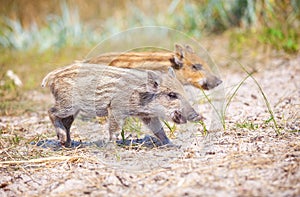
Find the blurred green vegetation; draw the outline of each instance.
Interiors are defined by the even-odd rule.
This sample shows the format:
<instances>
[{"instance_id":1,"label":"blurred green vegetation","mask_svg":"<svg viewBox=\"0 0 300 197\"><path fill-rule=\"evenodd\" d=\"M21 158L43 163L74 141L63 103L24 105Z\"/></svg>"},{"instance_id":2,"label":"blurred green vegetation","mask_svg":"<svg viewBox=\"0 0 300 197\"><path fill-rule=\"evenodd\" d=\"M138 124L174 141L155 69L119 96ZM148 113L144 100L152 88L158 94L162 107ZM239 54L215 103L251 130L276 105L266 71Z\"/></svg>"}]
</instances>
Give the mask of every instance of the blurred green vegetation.
<instances>
[{"instance_id":1,"label":"blurred green vegetation","mask_svg":"<svg viewBox=\"0 0 300 197\"><path fill-rule=\"evenodd\" d=\"M247 47L251 47L255 50L258 45L264 45L288 53L299 53L300 43L300 0L294 0L198 0L172 0L162 1L158 0L148 1L124 1L120 0L108 1L91 0L87 1L75 0L32 1L28 0L0 0L0 68L0 91L1 115L6 107L3 101L12 100L17 100L21 98L20 87L15 87L12 81L6 77L6 71L12 69L21 79L24 85L21 90L30 90L38 88L43 77L46 73L54 68L70 63L74 60L83 58L92 47L100 41L108 36L129 28L143 26L164 26L178 30L198 39L215 34L229 33L230 49L234 51L240 51Z\"/></svg>"},{"instance_id":2,"label":"blurred green vegetation","mask_svg":"<svg viewBox=\"0 0 300 197\"><path fill-rule=\"evenodd\" d=\"M200 38L203 34L220 33L233 29L238 29L242 33L251 31L256 34L259 42L272 45L278 50L282 49L288 52L296 52L299 50L300 4L300 0L230 0L226 1L220 0L175 0L161 1L155 0L151 2L143 1L124 1L120 0L112 1L100 1L92 0L87 2L78 0L60 1L56 0L52 1L38 1L34 2L27 0L11 0L13 1L0 0L2 7L0 17L0 47L5 48L21 50L29 50L34 48L41 52L50 49L58 50L66 46L79 46L86 45L91 46L107 36L132 27L151 25L167 26L184 32L196 38Z\"/></svg>"}]
</instances>

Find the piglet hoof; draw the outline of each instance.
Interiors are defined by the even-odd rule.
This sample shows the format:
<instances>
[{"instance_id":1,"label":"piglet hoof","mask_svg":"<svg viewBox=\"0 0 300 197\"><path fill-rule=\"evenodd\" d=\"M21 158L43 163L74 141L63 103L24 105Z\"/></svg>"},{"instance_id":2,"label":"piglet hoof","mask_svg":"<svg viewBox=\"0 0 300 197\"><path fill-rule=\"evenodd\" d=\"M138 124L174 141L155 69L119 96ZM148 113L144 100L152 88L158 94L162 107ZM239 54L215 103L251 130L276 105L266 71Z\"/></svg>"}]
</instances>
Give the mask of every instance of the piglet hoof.
<instances>
[{"instance_id":1,"label":"piglet hoof","mask_svg":"<svg viewBox=\"0 0 300 197\"><path fill-rule=\"evenodd\" d=\"M103 147L106 149L111 150L115 149L116 148L115 143L114 141L110 141L106 143L105 143Z\"/></svg>"},{"instance_id":2,"label":"piglet hoof","mask_svg":"<svg viewBox=\"0 0 300 197\"><path fill-rule=\"evenodd\" d=\"M60 146L63 147L67 148L71 148L71 143L66 142L64 141L60 141Z\"/></svg>"},{"instance_id":3,"label":"piglet hoof","mask_svg":"<svg viewBox=\"0 0 300 197\"><path fill-rule=\"evenodd\" d=\"M71 148L72 146L71 142L68 142L68 141L64 143L64 146L67 148Z\"/></svg>"},{"instance_id":4,"label":"piglet hoof","mask_svg":"<svg viewBox=\"0 0 300 197\"><path fill-rule=\"evenodd\" d=\"M158 147L160 148L175 149L180 149L181 147L181 145L177 145L172 143L171 141L170 143L161 145L161 146Z\"/></svg>"}]
</instances>

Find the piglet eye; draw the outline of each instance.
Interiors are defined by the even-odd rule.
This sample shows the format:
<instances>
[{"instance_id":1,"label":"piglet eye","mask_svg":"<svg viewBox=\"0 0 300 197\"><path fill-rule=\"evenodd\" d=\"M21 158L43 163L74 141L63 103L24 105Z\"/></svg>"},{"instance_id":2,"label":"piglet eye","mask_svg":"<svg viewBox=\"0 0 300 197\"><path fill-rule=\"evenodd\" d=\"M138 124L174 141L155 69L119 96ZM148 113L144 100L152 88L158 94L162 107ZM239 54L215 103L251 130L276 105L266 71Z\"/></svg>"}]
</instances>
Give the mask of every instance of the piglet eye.
<instances>
[{"instance_id":1,"label":"piglet eye","mask_svg":"<svg viewBox=\"0 0 300 197\"><path fill-rule=\"evenodd\" d=\"M153 85L155 89L156 88L158 87L158 83L155 81Z\"/></svg>"},{"instance_id":2,"label":"piglet eye","mask_svg":"<svg viewBox=\"0 0 300 197\"><path fill-rule=\"evenodd\" d=\"M193 67L192 68L195 70L202 70L202 64L195 64L191 66Z\"/></svg>"},{"instance_id":3,"label":"piglet eye","mask_svg":"<svg viewBox=\"0 0 300 197\"><path fill-rule=\"evenodd\" d=\"M168 95L169 98L172 99L177 99L178 98L176 93L172 92L171 91Z\"/></svg>"}]
</instances>

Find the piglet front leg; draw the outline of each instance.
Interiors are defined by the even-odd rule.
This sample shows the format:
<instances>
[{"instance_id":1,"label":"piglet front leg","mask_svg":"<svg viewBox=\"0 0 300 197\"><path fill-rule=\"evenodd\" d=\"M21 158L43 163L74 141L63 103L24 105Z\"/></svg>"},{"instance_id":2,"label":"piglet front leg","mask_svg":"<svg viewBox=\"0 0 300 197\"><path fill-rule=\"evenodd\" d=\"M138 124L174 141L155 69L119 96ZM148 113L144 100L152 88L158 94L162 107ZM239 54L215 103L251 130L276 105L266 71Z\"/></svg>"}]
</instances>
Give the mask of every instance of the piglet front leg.
<instances>
[{"instance_id":1,"label":"piglet front leg","mask_svg":"<svg viewBox=\"0 0 300 197\"><path fill-rule=\"evenodd\" d=\"M154 117L150 118L142 118L142 120L154 134L160 141L162 145L170 144L171 145L172 143L166 135L159 119L160 118Z\"/></svg>"}]
</instances>

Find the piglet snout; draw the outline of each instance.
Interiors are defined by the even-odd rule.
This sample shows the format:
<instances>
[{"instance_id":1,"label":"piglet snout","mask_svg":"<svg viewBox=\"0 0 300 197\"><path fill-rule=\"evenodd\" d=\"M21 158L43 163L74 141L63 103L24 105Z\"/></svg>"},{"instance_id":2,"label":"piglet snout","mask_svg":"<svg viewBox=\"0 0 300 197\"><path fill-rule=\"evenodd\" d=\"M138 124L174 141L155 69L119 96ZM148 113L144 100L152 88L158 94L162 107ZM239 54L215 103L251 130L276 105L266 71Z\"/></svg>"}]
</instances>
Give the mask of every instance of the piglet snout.
<instances>
[{"instance_id":1,"label":"piglet snout","mask_svg":"<svg viewBox=\"0 0 300 197\"><path fill-rule=\"evenodd\" d=\"M187 117L188 121L192 121L196 122L202 120L204 120L204 117L201 115L195 112L190 113Z\"/></svg>"}]
</instances>

